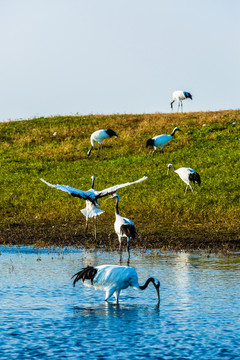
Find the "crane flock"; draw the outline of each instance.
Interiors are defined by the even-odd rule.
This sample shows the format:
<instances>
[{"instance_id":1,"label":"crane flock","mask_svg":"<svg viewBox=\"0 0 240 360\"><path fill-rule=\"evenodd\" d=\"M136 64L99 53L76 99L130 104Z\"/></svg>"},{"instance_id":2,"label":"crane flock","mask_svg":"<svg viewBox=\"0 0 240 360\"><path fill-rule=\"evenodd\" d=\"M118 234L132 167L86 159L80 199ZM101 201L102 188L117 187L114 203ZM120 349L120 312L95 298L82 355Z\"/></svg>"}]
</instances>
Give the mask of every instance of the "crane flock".
<instances>
[{"instance_id":1,"label":"crane flock","mask_svg":"<svg viewBox=\"0 0 240 360\"><path fill-rule=\"evenodd\" d=\"M108 195L113 195L108 199L116 199L115 210L115 219L114 228L118 238L119 243L120 255L122 252L122 238L127 238L127 245L128 255L130 258L130 240L135 238L137 232L133 222L129 219L119 214L119 202L120 198L116 191L127 186L137 184L147 179L146 176L132 182L128 182L110 187L100 191L94 189L95 176L92 176L92 184L90 189L86 191L71 187L66 185L52 184L43 179L39 179L49 186L68 193L73 197L77 197L86 201L86 207L80 211L86 218L86 232L88 228L88 219L94 216L95 222L95 240L97 237L97 216L101 215L104 211L99 208L98 200ZM138 280L138 276L136 270L128 266L106 265L101 265L97 266L88 266L73 275L73 287L80 279L84 285L93 287L105 291L105 301L107 301L114 295L118 304L121 290L131 287L137 290L142 290L146 289L150 282L153 284L156 290L158 299L158 306L160 302L160 294L159 292L160 284L159 280L154 277L148 278L144 285L140 286ZM190 183L194 183L201 184L200 176L194 169L183 167L176 169L172 164L168 164L168 172L172 168L187 185L185 191L185 195L189 186L193 193L193 189ZM111 129L101 129L92 133L90 138L91 146L87 153L87 157L89 157L96 141L98 144L98 155L102 146L103 139L114 137L118 137L117 133ZM156 150L160 148L163 152L163 147L172 139L177 131L182 131L176 126L170 135L164 134L155 136L147 140L146 147L153 147L152 157ZM188 98L192 99L192 95L188 92L182 90L173 92L173 101L170 103L173 110L173 103L177 100L179 112L179 106L183 110L182 101Z\"/></svg>"}]
</instances>

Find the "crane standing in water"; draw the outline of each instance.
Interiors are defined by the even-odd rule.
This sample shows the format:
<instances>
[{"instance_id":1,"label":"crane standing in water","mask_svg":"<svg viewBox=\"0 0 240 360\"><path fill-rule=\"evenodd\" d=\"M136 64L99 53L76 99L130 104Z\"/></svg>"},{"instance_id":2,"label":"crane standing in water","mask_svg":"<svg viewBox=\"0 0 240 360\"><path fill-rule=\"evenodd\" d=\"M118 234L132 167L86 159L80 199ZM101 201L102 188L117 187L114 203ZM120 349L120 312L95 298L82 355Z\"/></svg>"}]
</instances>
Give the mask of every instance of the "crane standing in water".
<instances>
[{"instance_id":1,"label":"crane standing in water","mask_svg":"<svg viewBox=\"0 0 240 360\"><path fill-rule=\"evenodd\" d=\"M73 284L74 287L78 280L82 280L83 284L87 286L92 286L97 289L105 291L105 301L108 301L112 295L114 295L118 304L119 300L120 291L129 287L130 286L136 290L145 290L151 281L154 286L157 292L158 300L157 307L160 303L160 294L159 292L160 284L159 280L153 277L148 278L144 285L140 286L138 280L138 276L136 270L131 267L126 266L108 265L102 265L94 267L87 266L89 267L84 268L72 276L72 278L75 277Z\"/></svg>"}]
</instances>

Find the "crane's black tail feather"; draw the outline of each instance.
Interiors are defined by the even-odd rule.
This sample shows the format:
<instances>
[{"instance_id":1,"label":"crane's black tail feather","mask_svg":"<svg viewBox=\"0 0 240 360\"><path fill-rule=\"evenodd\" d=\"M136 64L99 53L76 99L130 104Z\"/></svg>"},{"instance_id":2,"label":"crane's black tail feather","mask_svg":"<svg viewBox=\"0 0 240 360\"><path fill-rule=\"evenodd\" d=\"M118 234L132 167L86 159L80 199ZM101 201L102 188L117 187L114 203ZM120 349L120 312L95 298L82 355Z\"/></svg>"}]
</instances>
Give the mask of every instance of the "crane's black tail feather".
<instances>
[{"instance_id":1,"label":"crane's black tail feather","mask_svg":"<svg viewBox=\"0 0 240 360\"><path fill-rule=\"evenodd\" d=\"M146 147L153 147L154 145L154 139L150 138L151 139L148 139L146 143Z\"/></svg>"},{"instance_id":2,"label":"crane's black tail feather","mask_svg":"<svg viewBox=\"0 0 240 360\"><path fill-rule=\"evenodd\" d=\"M120 229L122 233L128 237L129 238L130 238L134 239L136 235L137 232L134 226L135 225L127 224L123 224Z\"/></svg>"},{"instance_id":3,"label":"crane's black tail feather","mask_svg":"<svg viewBox=\"0 0 240 360\"><path fill-rule=\"evenodd\" d=\"M97 269L91 266L86 266L88 267L84 268L72 276L72 278L75 277L74 281L73 282L73 286L75 286L76 282L82 279L83 282L86 280L84 279L91 280L91 284L93 284L93 280L95 275L96 275L97 271Z\"/></svg>"},{"instance_id":4,"label":"crane's black tail feather","mask_svg":"<svg viewBox=\"0 0 240 360\"><path fill-rule=\"evenodd\" d=\"M200 187L201 182L200 175L196 172L192 173L189 175L189 180L195 184L196 182Z\"/></svg>"}]
</instances>

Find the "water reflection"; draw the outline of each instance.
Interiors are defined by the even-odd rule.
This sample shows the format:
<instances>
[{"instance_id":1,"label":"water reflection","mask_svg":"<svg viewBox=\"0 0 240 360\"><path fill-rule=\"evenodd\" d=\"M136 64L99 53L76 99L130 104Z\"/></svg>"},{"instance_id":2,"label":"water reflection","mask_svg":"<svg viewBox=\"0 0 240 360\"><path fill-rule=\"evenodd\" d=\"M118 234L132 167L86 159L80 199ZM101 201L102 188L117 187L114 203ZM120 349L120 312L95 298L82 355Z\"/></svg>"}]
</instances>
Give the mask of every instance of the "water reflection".
<instances>
[{"instance_id":1,"label":"water reflection","mask_svg":"<svg viewBox=\"0 0 240 360\"><path fill-rule=\"evenodd\" d=\"M84 257L84 267L91 266L96 266L100 264L103 265L101 254L99 257L99 252L85 249L84 252L83 259ZM119 259L116 265L125 266L130 266L130 255L128 254L126 254L126 258L122 251L120 251L118 252L119 256ZM117 252L115 252L114 255L114 262L116 257ZM109 261L109 264L112 264L112 259L110 263Z\"/></svg>"},{"instance_id":2,"label":"water reflection","mask_svg":"<svg viewBox=\"0 0 240 360\"><path fill-rule=\"evenodd\" d=\"M181 252L176 255L175 261L175 265L173 266L173 270L175 277L175 279L176 293L180 303L182 303L178 305L181 307L183 306L186 308L188 307L190 300L190 296L189 291L191 286L190 281L190 269L189 254L184 252Z\"/></svg>"},{"instance_id":3,"label":"water reflection","mask_svg":"<svg viewBox=\"0 0 240 360\"><path fill-rule=\"evenodd\" d=\"M209 256L196 254L152 252L131 252L131 260L123 253L121 259L118 250L109 252L67 248L63 250L56 249L10 248L0 247L0 339L2 346L0 350L0 359L50 358L55 359L63 358L72 359L116 359L116 357L127 359L145 358L154 359L159 358L186 359L239 359L240 319L239 315L240 303L239 295L240 281L240 257ZM161 282L161 300L160 309L154 309L157 301L155 288L150 286L142 293L129 288L121 292L119 305L104 301L104 292L85 287L80 283L73 289L71 276L85 265L119 264L121 260L121 265L130 265L136 269L141 285L149 276L156 276Z\"/></svg>"},{"instance_id":4,"label":"water reflection","mask_svg":"<svg viewBox=\"0 0 240 360\"><path fill-rule=\"evenodd\" d=\"M116 317L120 318L124 316L129 319L133 319L139 316L143 317L156 316L160 316L160 310L159 306L152 306L152 303L150 306L142 305L134 304L136 305L130 305L118 303L104 302L95 306L83 306L85 307L77 306L73 306L73 313L78 316L91 317L107 316L109 318Z\"/></svg>"}]
</instances>

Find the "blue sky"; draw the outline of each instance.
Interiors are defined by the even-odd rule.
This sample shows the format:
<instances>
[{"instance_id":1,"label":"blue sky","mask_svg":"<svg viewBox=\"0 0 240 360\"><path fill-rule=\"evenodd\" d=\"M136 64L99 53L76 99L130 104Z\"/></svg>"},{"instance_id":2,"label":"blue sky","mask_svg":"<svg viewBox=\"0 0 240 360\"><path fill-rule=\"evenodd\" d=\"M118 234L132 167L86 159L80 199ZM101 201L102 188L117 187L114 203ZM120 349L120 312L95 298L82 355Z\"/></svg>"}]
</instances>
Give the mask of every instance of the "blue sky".
<instances>
[{"instance_id":1,"label":"blue sky","mask_svg":"<svg viewBox=\"0 0 240 360\"><path fill-rule=\"evenodd\" d=\"M88 114L135 113L170 112L171 95L174 90L182 89L193 93L193 101L185 100L183 107L185 111L197 111L231 109L239 109L240 96L240 2L236 0L204 0L200 1L190 0L178 1L144 0L0 0L0 42L1 46L0 67L0 121L31 118L41 116Z\"/></svg>"}]
</instances>

